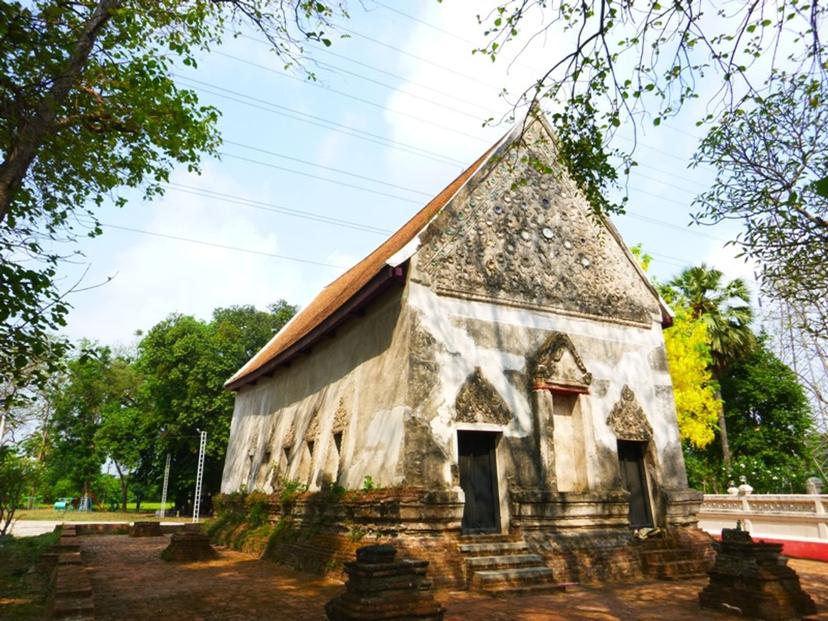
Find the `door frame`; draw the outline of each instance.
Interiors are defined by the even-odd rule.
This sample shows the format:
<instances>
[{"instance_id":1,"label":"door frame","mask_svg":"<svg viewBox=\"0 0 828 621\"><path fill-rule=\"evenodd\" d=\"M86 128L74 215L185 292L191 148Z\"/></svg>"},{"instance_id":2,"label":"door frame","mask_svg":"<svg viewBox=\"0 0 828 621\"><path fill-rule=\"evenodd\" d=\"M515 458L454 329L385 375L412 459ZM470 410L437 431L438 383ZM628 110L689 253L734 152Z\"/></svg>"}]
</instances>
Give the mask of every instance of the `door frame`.
<instances>
[{"instance_id":1,"label":"door frame","mask_svg":"<svg viewBox=\"0 0 828 621\"><path fill-rule=\"evenodd\" d=\"M493 483L496 494L495 513L496 529L490 532L497 533L508 532L509 524L507 480L501 466L503 459L499 454L502 450L503 426L489 423L460 423L455 426L454 439L455 462L458 474L457 484L459 488L459 438L460 432L489 433L493 438L493 450L490 454L492 461Z\"/></svg>"},{"instance_id":2,"label":"door frame","mask_svg":"<svg viewBox=\"0 0 828 621\"><path fill-rule=\"evenodd\" d=\"M616 443L618 460L619 474L622 478L623 484L623 474L621 473L620 450L620 444L623 442L629 445L639 445L641 454L639 464L644 491L645 508L650 521L650 527L655 527L658 523L656 512L650 475L647 465L647 457L652 445L652 440L647 441L633 440L626 440L619 438ZM643 525L636 526L630 523L630 528L646 528L649 526Z\"/></svg>"}]
</instances>

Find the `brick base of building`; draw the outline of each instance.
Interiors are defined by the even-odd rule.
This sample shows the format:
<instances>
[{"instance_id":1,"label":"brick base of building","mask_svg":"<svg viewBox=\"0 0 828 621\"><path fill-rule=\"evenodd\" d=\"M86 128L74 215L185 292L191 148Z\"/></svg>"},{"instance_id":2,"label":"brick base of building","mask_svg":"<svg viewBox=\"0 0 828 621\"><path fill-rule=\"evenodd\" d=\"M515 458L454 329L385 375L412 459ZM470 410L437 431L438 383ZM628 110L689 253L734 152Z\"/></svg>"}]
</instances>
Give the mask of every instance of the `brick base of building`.
<instances>
[{"instance_id":1,"label":"brick base of building","mask_svg":"<svg viewBox=\"0 0 828 621\"><path fill-rule=\"evenodd\" d=\"M247 532L244 524L231 524L213 532L213 540L299 570L344 578L343 568L361 546L390 543L398 549L398 558L413 558L429 561L429 576L437 588L463 589L467 586L466 559L460 551L462 504L452 493L407 488L396 490L379 490L321 502L318 495L304 494L292 499L289 505L275 496L269 498L268 514L270 523ZM695 527L674 526L640 542L627 526L601 528L514 528L504 537L527 542L529 551L542 557L558 583L603 583L636 580L648 577L669 579L702 574L710 567L713 555L710 537Z\"/></svg>"}]
</instances>

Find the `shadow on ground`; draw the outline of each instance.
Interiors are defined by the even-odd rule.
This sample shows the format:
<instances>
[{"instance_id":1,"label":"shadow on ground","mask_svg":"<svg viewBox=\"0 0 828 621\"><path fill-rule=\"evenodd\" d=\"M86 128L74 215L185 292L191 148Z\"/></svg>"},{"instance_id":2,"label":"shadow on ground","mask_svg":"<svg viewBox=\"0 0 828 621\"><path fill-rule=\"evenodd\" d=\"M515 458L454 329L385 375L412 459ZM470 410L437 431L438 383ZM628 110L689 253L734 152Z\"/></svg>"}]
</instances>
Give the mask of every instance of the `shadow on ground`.
<instances>
[{"instance_id":1,"label":"shadow on ground","mask_svg":"<svg viewBox=\"0 0 828 621\"><path fill-rule=\"evenodd\" d=\"M324 603L343 589L341 582L298 572L230 550L221 550L219 559L195 563L171 564L160 560L160 552L168 543L168 537L132 538L121 536L81 537L83 554L92 578L97 618L101 620L156 620L161 617L185 621L194 620L238 621L251 619L322 620ZM584 587L568 593L499 599L467 592L438 592L436 598L447 607L446 621L470 621L478 619L496 621L609 620L650 620L733 619L737 617L699 609L696 595L707 582L703 578L689 581L634 583L600 588ZM828 620L828 564L809 561L791 561L791 565L800 573L804 589L811 594L819 607L819 614L811 619Z\"/></svg>"}]
</instances>

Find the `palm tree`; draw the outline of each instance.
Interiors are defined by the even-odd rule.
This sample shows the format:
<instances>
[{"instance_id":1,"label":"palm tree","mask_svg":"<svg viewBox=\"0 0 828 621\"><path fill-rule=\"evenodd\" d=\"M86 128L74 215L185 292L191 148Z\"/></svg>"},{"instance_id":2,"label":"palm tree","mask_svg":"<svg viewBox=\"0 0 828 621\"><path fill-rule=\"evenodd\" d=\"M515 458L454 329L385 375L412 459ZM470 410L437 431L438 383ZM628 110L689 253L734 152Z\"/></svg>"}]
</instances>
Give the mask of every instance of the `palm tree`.
<instances>
[{"instance_id":1,"label":"palm tree","mask_svg":"<svg viewBox=\"0 0 828 621\"><path fill-rule=\"evenodd\" d=\"M715 379L720 380L724 372L732 363L741 358L755 346L755 337L750 328L753 314L750 304L750 293L743 279L735 279L723 284L723 272L703 264L685 269L680 275L668 282L665 297L686 305L694 319L702 318L709 334L712 361L711 371ZM723 407L719 413L719 423L724 464L730 464L730 453Z\"/></svg>"}]
</instances>

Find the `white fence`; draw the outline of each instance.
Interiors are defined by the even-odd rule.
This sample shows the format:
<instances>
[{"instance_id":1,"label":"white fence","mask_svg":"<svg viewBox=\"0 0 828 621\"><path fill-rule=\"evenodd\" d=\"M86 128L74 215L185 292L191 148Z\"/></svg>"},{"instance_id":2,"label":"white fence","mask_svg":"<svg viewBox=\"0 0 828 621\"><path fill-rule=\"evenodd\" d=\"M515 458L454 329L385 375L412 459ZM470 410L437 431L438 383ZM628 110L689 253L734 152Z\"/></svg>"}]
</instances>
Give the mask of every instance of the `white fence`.
<instances>
[{"instance_id":1,"label":"white fence","mask_svg":"<svg viewBox=\"0 0 828 621\"><path fill-rule=\"evenodd\" d=\"M719 534L723 528L734 528L737 521L756 538L801 540L828 544L828 495L810 495L800 494L778 495L753 494L736 496L728 495L706 495L699 515L699 527L712 534Z\"/></svg>"}]
</instances>

